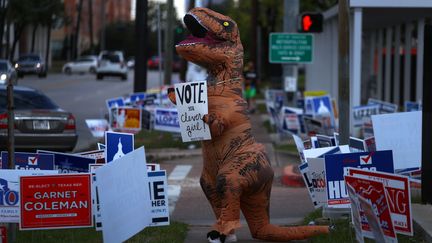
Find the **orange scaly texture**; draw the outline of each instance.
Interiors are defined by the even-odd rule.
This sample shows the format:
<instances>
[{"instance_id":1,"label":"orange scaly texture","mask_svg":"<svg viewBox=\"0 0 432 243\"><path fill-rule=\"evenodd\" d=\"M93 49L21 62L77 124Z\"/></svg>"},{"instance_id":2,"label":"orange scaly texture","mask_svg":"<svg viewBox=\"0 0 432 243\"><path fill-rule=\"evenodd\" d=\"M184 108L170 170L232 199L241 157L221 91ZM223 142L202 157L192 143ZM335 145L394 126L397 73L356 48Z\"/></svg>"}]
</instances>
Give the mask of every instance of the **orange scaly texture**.
<instances>
[{"instance_id":1,"label":"orange scaly texture","mask_svg":"<svg viewBox=\"0 0 432 243\"><path fill-rule=\"evenodd\" d=\"M210 43L198 41L194 43L180 44L176 46L177 53L187 60L207 68L209 75L207 80L208 86L208 114L204 116L204 120L210 127L212 139L202 142L204 164L200 182L202 188L213 209L216 219L214 227L219 233L227 235L240 227L240 211L242 211L247 221L251 233L254 238L270 241L284 241L305 239L320 234L329 232L328 226L309 226L281 227L269 224L269 200L274 173L262 144L257 143L251 133L251 125L247 109L247 104L242 95L243 48L236 23L230 18L206 8L194 8L188 12L189 21L191 16L215 38L218 42ZM170 92L169 97L174 103L175 99L174 92Z\"/></svg>"}]
</instances>

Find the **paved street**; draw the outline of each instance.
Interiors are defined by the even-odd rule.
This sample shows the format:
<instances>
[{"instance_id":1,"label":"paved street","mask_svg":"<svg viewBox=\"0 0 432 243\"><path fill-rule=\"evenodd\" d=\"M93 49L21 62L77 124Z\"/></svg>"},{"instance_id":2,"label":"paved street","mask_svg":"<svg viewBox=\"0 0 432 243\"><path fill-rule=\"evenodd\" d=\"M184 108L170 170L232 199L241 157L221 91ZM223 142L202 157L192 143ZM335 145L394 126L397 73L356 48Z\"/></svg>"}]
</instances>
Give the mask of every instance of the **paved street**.
<instances>
[{"instance_id":1,"label":"paved street","mask_svg":"<svg viewBox=\"0 0 432 243\"><path fill-rule=\"evenodd\" d=\"M95 75L87 74L80 75L50 74L45 78L39 78L34 75L26 76L18 81L19 85L29 86L37 89L43 92L52 99L62 108L73 113L77 121L77 129L79 136L78 142L75 151L80 151L87 148L96 141L92 136L85 122L85 119L102 119L107 113L105 102L106 99L124 96L133 92L133 86L134 72L130 71L126 82L117 77L105 77L102 81L96 80ZM159 76L157 71L148 71L148 89L159 87ZM173 73L173 80L178 80L178 73Z\"/></svg>"}]
</instances>

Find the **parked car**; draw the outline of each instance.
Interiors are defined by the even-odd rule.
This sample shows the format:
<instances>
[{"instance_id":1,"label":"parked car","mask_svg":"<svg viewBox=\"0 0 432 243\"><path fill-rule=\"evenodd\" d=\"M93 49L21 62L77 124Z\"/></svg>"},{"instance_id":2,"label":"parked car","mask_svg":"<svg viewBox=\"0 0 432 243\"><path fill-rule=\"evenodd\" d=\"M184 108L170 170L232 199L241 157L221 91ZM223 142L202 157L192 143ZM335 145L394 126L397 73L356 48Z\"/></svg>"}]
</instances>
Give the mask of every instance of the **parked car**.
<instances>
[{"instance_id":1,"label":"parked car","mask_svg":"<svg viewBox=\"0 0 432 243\"><path fill-rule=\"evenodd\" d=\"M125 61L123 53L120 51L102 51L99 55L98 60L98 64L96 70L97 79L99 80L103 79L104 76L120 76L122 80L126 81L127 79L128 69L126 64Z\"/></svg>"},{"instance_id":2,"label":"parked car","mask_svg":"<svg viewBox=\"0 0 432 243\"><path fill-rule=\"evenodd\" d=\"M7 60L3 59L0 59L0 84L6 85L11 81L13 85L16 85L17 83L17 74L14 68L11 63Z\"/></svg>"},{"instance_id":3,"label":"parked car","mask_svg":"<svg viewBox=\"0 0 432 243\"><path fill-rule=\"evenodd\" d=\"M158 69L160 60L161 59L161 65L162 70L164 68L163 64L164 66L163 58L159 58L159 56L152 56L149 60L148 58L147 65L148 69L153 70ZM175 73L176 72L180 71L181 67L181 59L175 56L173 58L172 65L172 69Z\"/></svg>"},{"instance_id":4,"label":"parked car","mask_svg":"<svg viewBox=\"0 0 432 243\"><path fill-rule=\"evenodd\" d=\"M93 74L96 73L97 61L97 56L83 56L71 62L66 63L63 67L62 70L63 72L69 75L73 73L84 73L88 72Z\"/></svg>"},{"instance_id":5,"label":"parked car","mask_svg":"<svg viewBox=\"0 0 432 243\"><path fill-rule=\"evenodd\" d=\"M18 74L18 77L22 77L26 74L36 74L40 77L46 77L47 73L47 69L45 63L45 62L40 55L34 54L28 54L24 55L21 55L18 60L15 64L15 68Z\"/></svg>"},{"instance_id":6,"label":"parked car","mask_svg":"<svg viewBox=\"0 0 432 243\"><path fill-rule=\"evenodd\" d=\"M42 93L34 89L21 86L14 86L14 120L15 148L17 151L42 149L60 151L72 151L76 144L78 136L76 130L76 122L74 116L69 112L65 111L57 106L52 100ZM7 111L6 86L0 86L0 151L8 149L6 146L8 137L7 132L8 124L7 117Z\"/></svg>"}]
</instances>

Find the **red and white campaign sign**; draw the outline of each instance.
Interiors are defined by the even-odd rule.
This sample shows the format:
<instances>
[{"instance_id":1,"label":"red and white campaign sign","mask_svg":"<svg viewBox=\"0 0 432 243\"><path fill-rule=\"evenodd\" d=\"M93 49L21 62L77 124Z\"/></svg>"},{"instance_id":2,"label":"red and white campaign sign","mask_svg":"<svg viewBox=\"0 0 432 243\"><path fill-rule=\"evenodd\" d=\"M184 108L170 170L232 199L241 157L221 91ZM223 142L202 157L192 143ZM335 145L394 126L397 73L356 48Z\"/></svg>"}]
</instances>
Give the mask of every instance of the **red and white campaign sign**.
<instances>
[{"instance_id":1,"label":"red and white campaign sign","mask_svg":"<svg viewBox=\"0 0 432 243\"><path fill-rule=\"evenodd\" d=\"M347 185L352 186L356 193L370 201L372 205L376 215L379 219L380 225L383 232L386 238L386 242L397 242L396 234L394 228L388 204L386 197L383 183L376 181L362 178L358 178L351 176L345 176L344 178ZM362 220L362 229L364 237L373 238L371 227ZM360 213L361 217L365 217L364 211Z\"/></svg>"},{"instance_id":2,"label":"red and white campaign sign","mask_svg":"<svg viewBox=\"0 0 432 243\"><path fill-rule=\"evenodd\" d=\"M83 174L67 174L43 176L24 176L20 177L20 213L21 211L20 226L20 230L41 229L64 228L93 227L91 196L91 178L90 174Z\"/></svg>"},{"instance_id":3,"label":"red and white campaign sign","mask_svg":"<svg viewBox=\"0 0 432 243\"><path fill-rule=\"evenodd\" d=\"M387 200L389 204L391 215L393 221L394 227L396 232L403 234L413 236L413 227L411 209L411 202L409 181L408 177L399 175L381 172L368 171L359 169L350 168L349 173L351 175L358 178L363 178L381 182L383 183Z\"/></svg>"}]
</instances>

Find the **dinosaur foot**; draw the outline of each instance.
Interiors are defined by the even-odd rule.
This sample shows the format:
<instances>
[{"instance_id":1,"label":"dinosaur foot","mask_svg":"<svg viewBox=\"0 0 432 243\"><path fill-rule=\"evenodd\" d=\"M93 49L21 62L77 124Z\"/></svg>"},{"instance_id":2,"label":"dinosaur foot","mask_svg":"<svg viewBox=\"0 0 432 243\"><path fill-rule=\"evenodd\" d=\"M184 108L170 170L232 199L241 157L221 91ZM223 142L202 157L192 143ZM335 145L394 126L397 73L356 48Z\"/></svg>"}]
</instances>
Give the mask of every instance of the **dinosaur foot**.
<instances>
[{"instance_id":1,"label":"dinosaur foot","mask_svg":"<svg viewBox=\"0 0 432 243\"><path fill-rule=\"evenodd\" d=\"M210 243L222 243L237 242L237 238L235 234L231 234L227 235L221 234L217 231L214 230L207 233L207 238L209 242Z\"/></svg>"}]
</instances>

